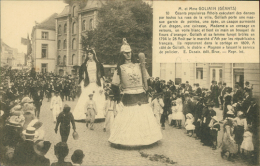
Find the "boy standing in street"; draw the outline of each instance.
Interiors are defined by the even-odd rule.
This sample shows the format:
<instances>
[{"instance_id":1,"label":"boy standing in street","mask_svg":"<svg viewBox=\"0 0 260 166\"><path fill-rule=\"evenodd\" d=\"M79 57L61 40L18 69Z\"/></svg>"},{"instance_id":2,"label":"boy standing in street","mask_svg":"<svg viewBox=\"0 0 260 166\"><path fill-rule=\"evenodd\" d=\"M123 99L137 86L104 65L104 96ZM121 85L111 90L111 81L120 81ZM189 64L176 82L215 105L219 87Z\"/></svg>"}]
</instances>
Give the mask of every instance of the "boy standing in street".
<instances>
[{"instance_id":1,"label":"boy standing in street","mask_svg":"<svg viewBox=\"0 0 260 166\"><path fill-rule=\"evenodd\" d=\"M114 96L112 92L113 91L110 91L108 96L108 100L106 102L104 112L105 110L104 114L105 116L105 121L103 131L106 132L106 129L109 122L109 124L111 130L111 126L114 120L116 108L116 102L114 100Z\"/></svg>"},{"instance_id":2,"label":"boy standing in street","mask_svg":"<svg viewBox=\"0 0 260 166\"><path fill-rule=\"evenodd\" d=\"M157 92L156 97L152 102L151 104L154 114L154 115L159 125L160 125L160 122L161 116L163 112L164 103L162 97L160 93L158 93Z\"/></svg>"},{"instance_id":3,"label":"boy standing in street","mask_svg":"<svg viewBox=\"0 0 260 166\"><path fill-rule=\"evenodd\" d=\"M86 103L85 107L86 121L86 126L88 127L89 122L90 124L90 130L92 130L95 128L93 127L95 119L95 115L97 115L96 106L95 100L94 102L93 99L93 94L89 94L89 99Z\"/></svg>"}]
</instances>

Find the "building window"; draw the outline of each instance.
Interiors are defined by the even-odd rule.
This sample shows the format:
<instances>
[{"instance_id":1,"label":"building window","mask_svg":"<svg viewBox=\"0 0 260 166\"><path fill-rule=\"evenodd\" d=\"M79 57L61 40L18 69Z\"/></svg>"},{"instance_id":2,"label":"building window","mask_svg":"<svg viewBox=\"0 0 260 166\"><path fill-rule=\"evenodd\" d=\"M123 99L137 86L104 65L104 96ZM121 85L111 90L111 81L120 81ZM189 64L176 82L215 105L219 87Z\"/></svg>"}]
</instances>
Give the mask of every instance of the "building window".
<instances>
[{"instance_id":1,"label":"building window","mask_svg":"<svg viewBox=\"0 0 260 166\"><path fill-rule=\"evenodd\" d=\"M196 79L203 79L203 68L196 68Z\"/></svg>"},{"instance_id":2,"label":"building window","mask_svg":"<svg viewBox=\"0 0 260 166\"><path fill-rule=\"evenodd\" d=\"M93 28L93 19L90 19L89 24L89 29L92 30Z\"/></svg>"},{"instance_id":3,"label":"building window","mask_svg":"<svg viewBox=\"0 0 260 166\"><path fill-rule=\"evenodd\" d=\"M59 25L58 28L58 34L61 34L61 25Z\"/></svg>"},{"instance_id":4,"label":"building window","mask_svg":"<svg viewBox=\"0 0 260 166\"><path fill-rule=\"evenodd\" d=\"M76 34L76 23L74 22L72 26L72 34Z\"/></svg>"},{"instance_id":5,"label":"building window","mask_svg":"<svg viewBox=\"0 0 260 166\"><path fill-rule=\"evenodd\" d=\"M73 54L72 57L72 63L70 64L74 65L76 60L75 59L75 54Z\"/></svg>"},{"instance_id":6,"label":"building window","mask_svg":"<svg viewBox=\"0 0 260 166\"><path fill-rule=\"evenodd\" d=\"M65 67L66 63L66 55L64 55L63 60L63 64Z\"/></svg>"},{"instance_id":7,"label":"building window","mask_svg":"<svg viewBox=\"0 0 260 166\"><path fill-rule=\"evenodd\" d=\"M87 21L83 20L82 25L82 31L85 31L86 29L86 22Z\"/></svg>"},{"instance_id":8,"label":"building window","mask_svg":"<svg viewBox=\"0 0 260 166\"><path fill-rule=\"evenodd\" d=\"M67 47L67 43L66 38L63 43L63 49L66 49Z\"/></svg>"},{"instance_id":9,"label":"building window","mask_svg":"<svg viewBox=\"0 0 260 166\"><path fill-rule=\"evenodd\" d=\"M74 6L73 9L73 17L77 16L76 15L76 6Z\"/></svg>"},{"instance_id":10,"label":"building window","mask_svg":"<svg viewBox=\"0 0 260 166\"><path fill-rule=\"evenodd\" d=\"M44 73L48 72L48 65L46 64L41 64L41 67L42 71L41 69L42 73Z\"/></svg>"},{"instance_id":11,"label":"building window","mask_svg":"<svg viewBox=\"0 0 260 166\"><path fill-rule=\"evenodd\" d=\"M47 58L48 54L48 45L46 44L42 44L42 58Z\"/></svg>"},{"instance_id":12,"label":"building window","mask_svg":"<svg viewBox=\"0 0 260 166\"><path fill-rule=\"evenodd\" d=\"M223 81L222 74L223 76L222 72L222 69L219 69L219 81L222 82Z\"/></svg>"},{"instance_id":13,"label":"building window","mask_svg":"<svg viewBox=\"0 0 260 166\"><path fill-rule=\"evenodd\" d=\"M58 49L61 49L61 41L59 39L58 44Z\"/></svg>"},{"instance_id":14,"label":"building window","mask_svg":"<svg viewBox=\"0 0 260 166\"><path fill-rule=\"evenodd\" d=\"M62 69L59 70L59 75L62 76L64 75L64 70Z\"/></svg>"},{"instance_id":15,"label":"building window","mask_svg":"<svg viewBox=\"0 0 260 166\"><path fill-rule=\"evenodd\" d=\"M216 70L214 68L212 71L212 81L216 81Z\"/></svg>"},{"instance_id":16,"label":"building window","mask_svg":"<svg viewBox=\"0 0 260 166\"><path fill-rule=\"evenodd\" d=\"M67 24L65 24L64 27L64 34L68 33L67 32Z\"/></svg>"},{"instance_id":17,"label":"building window","mask_svg":"<svg viewBox=\"0 0 260 166\"><path fill-rule=\"evenodd\" d=\"M72 49L76 49L76 40L75 37L72 41Z\"/></svg>"},{"instance_id":18,"label":"building window","mask_svg":"<svg viewBox=\"0 0 260 166\"><path fill-rule=\"evenodd\" d=\"M166 63L161 63L160 66L160 78L165 80L166 78Z\"/></svg>"},{"instance_id":19,"label":"building window","mask_svg":"<svg viewBox=\"0 0 260 166\"><path fill-rule=\"evenodd\" d=\"M57 59L57 65L61 65L60 64L61 59L60 54Z\"/></svg>"},{"instance_id":20,"label":"building window","mask_svg":"<svg viewBox=\"0 0 260 166\"><path fill-rule=\"evenodd\" d=\"M48 32L42 32L42 39L48 39Z\"/></svg>"}]
</instances>

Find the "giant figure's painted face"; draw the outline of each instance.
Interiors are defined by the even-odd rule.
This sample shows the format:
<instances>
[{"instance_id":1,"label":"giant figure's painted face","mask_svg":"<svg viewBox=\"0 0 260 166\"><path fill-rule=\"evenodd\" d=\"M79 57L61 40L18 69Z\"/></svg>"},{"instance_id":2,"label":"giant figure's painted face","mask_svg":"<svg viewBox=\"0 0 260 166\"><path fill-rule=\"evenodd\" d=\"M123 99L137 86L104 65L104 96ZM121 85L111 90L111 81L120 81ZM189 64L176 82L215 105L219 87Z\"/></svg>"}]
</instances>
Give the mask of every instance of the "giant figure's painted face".
<instances>
[{"instance_id":1,"label":"giant figure's painted face","mask_svg":"<svg viewBox=\"0 0 260 166\"><path fill-rule=\"evenodd\" d=\"M89 52L88 55L89 60L93 60L93 54Z\"/></svg>"}]
</instances>

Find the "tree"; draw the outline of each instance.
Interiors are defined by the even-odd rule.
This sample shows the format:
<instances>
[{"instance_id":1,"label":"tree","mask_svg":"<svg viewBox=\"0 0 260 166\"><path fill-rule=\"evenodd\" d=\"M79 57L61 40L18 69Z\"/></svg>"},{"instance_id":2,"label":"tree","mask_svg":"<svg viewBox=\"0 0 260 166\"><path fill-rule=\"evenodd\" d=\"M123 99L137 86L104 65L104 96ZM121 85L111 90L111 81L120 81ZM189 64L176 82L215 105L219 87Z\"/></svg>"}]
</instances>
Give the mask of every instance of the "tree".
<instances>
[{"instance_id":1,"label":"tree","mask_svg":"<svg viewBox=\"0 0 260 166\"><path fill-rule=\"evenodd\" d=\"M119 54L122 43L122 39L126 38L131 47L134 54L138 54L140 52L145 52L147 60L148 72L151 73L152 51L152 37L153 23L152 8L146 3L140 0L136 0L134 1L109 1L99 9L98 16L98 24L96 29L87 32L86 37L82 36L82 47L85 48L89 45L95 48L98 57L102 62L106 63L110 63L114 61Z\"/></svg>"}]
</instances>

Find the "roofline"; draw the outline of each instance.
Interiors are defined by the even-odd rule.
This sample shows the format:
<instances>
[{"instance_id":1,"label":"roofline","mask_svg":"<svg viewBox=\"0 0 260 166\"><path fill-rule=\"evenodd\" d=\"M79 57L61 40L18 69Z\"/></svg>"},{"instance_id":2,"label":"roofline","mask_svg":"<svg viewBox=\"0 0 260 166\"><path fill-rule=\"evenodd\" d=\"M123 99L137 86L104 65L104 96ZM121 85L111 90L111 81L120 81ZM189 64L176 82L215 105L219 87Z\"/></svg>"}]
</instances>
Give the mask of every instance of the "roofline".
<instances>
[{"instance_id":1,"label":"roofline","mask_svg":"<svg viewBox=\"0 0 260 166\"><path fill-rule=\"evenodd\" d=\"M65 14L63 15L61 15L54 18L56 19L69 16L69 14Z\"/></svg>"},{"instance_id":2,"label":"roofline","mask_svg":"<svg viewBox=\"0 0 260 166\"><path fill-rule=\"evenodd\" d=\"M37 29L42 30L48 30L56 31L54 28L54 30L49 28L45 28L45 29L44 28L40 28L36 27L35 30Z\"/></svg>"},{"instance_id":3,"label":"roofline","mask_svg":"<svg viewBox=\"0 0 260 166\"><path fill-rule=\"evenodd\" d=\"M98 7L95 7L87 9L83 10L81 10L77 13L88 12L86 11L97 10L98 8Z\"/></svg>"},{"instance_id":4,"label":"roofline","mask_svg":"<svg viewBox=\"0 0 260 166\"><path fill-rule=\"evenodd\" d=\"M91 11L98 10L98 7L94 7L92 8L78 11L77 13L81 13ZM62 15L55 17L55 19L62 18L63 17L67 17L71 14L66 14Z\"/></svg>"}]
</instances>

